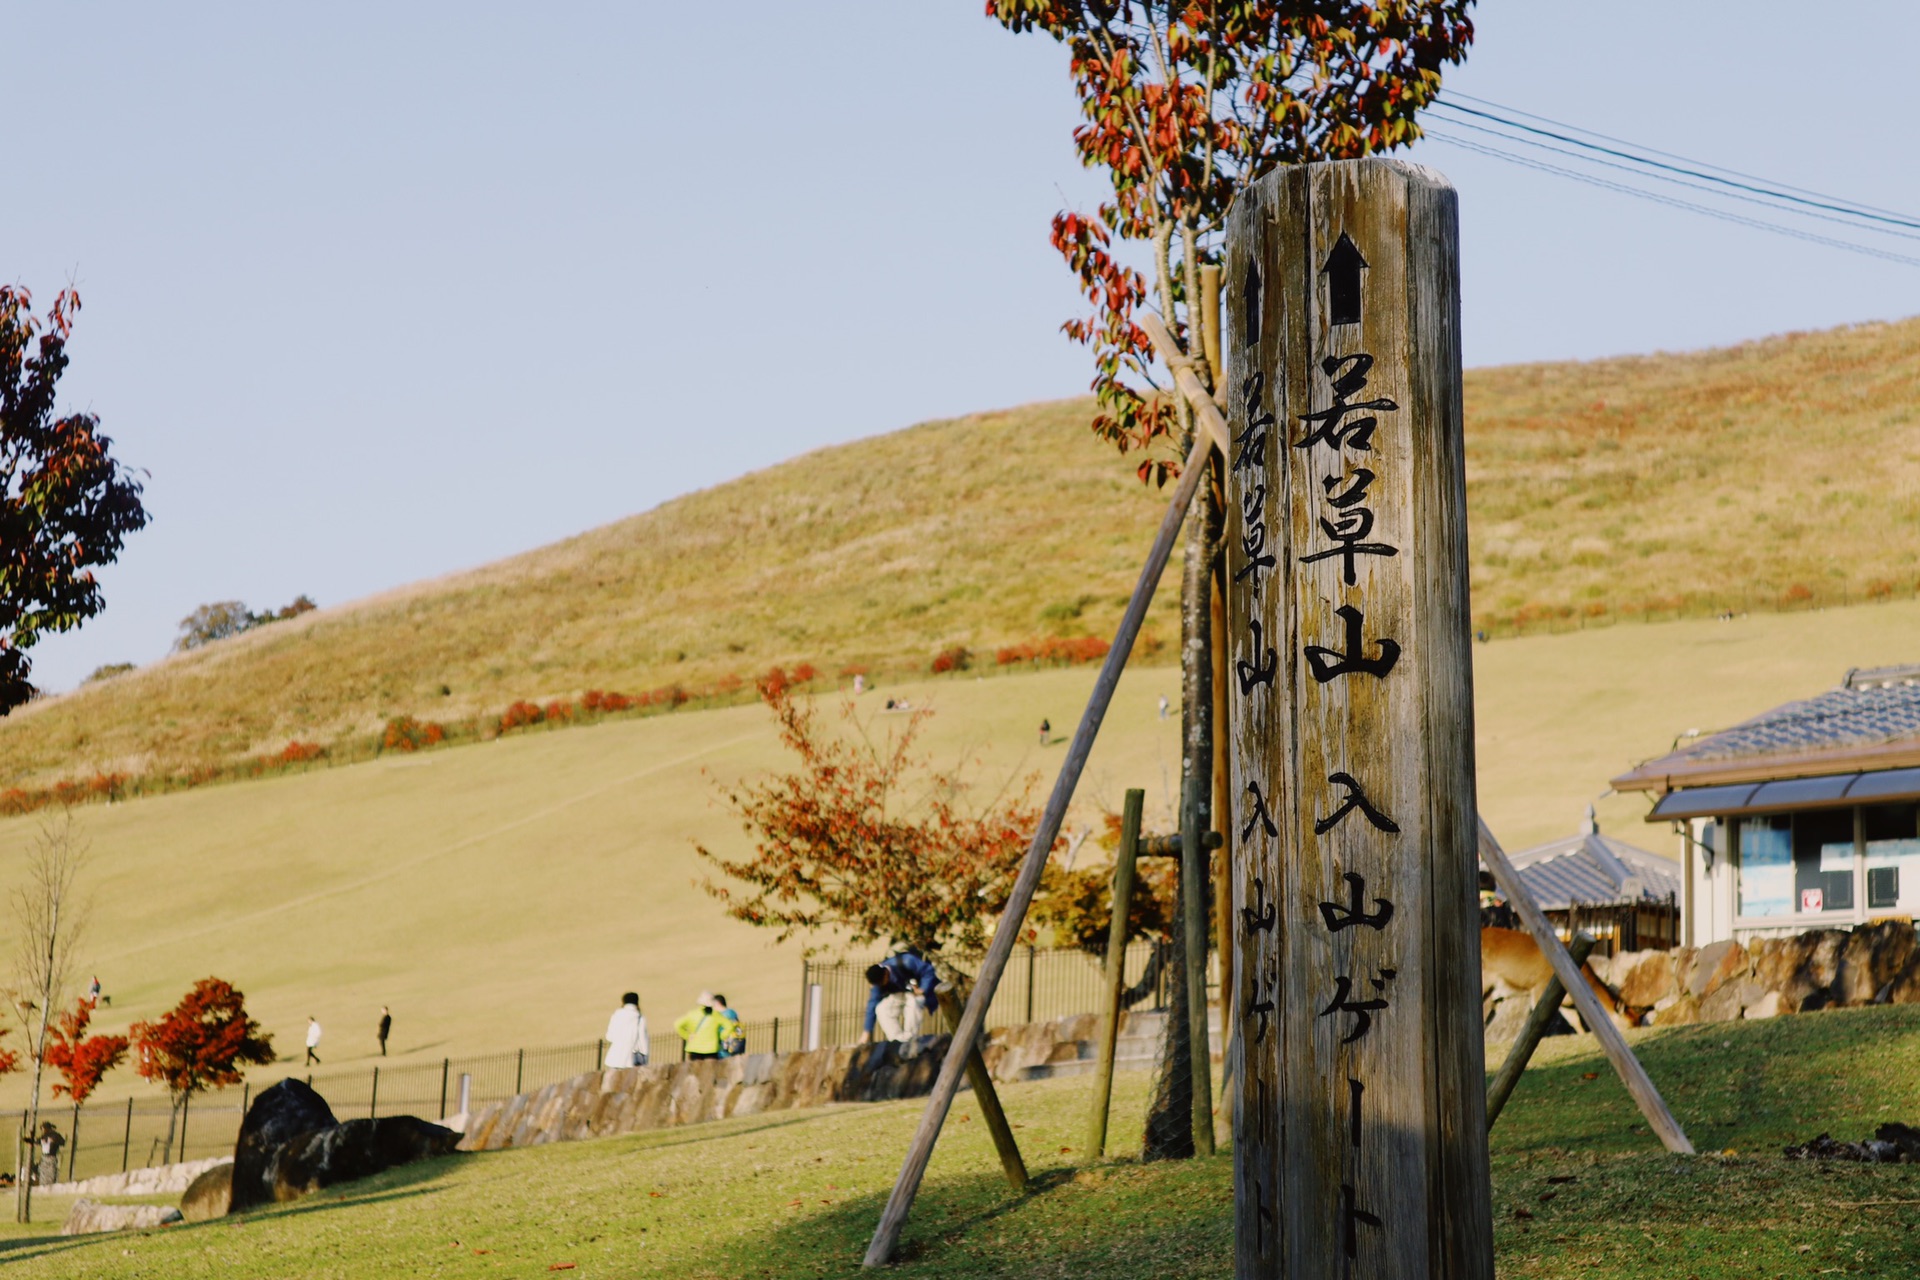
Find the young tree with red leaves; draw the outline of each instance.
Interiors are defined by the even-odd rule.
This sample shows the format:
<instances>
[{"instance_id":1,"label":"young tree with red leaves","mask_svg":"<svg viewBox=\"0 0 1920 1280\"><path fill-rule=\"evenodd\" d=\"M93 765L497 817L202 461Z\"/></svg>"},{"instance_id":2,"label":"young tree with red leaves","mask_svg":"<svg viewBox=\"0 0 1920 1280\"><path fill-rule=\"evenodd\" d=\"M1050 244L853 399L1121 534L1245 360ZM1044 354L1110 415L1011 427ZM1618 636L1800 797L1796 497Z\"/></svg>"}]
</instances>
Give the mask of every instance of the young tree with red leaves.
<instances>
[{"instance_id":1,"label":"young tree with red leaves","mask_svg":"<svg viewBox=\"0 0 1920 1280\"><path fill-rule=\"evenodd\" d=\"M69 361L66 346L81 299L71 288L59 293L46 317L44 333L31 312L31 293L17 286L0 286L0 717L33 697L28 651L45 633L71 630L101 611L105 601L92 569L114 562L126 536L147 524L140 483L110 455L111 440L98 431L98 417L87 413L54 417L56 386Z\"/></svg>"},{"instance_id":2,"label":"young tree with red leaves","mask_svg":"<svg viewBox=\"0 0 1920 1280\"><path fill-rule=\"evenodd\" d=\"M849 699L841 710L850 732L835 735L820 728L812 699L798 699L779 672L758 682L762 697L775 716L781 741L800 761L797 770L725 791L725 800L758 844L752 857L731 860L697 844L698 853L746 888L745 892L706 879L704 886L735 919L778 930L781 941L802 930L840 930L857 946L883 940L931 954L944 948L977 949L985 944L987 923L1004 906L1039 814L1026 800L1031 787L976 814L962 809L963 783L953 772L927 772L912 746L929 712L916 710L884 744L867 736Z\"/></svg>"},{"instance_id":3,"label":"young tree with red leaves","mask_svg":"<svg viewBox=\"0 0 1920 1280\"><path fill-rule=\"evenodd\" d=\"M223 979L209 977L198 981L174 1008L155 1022L136 1022L131 1029L136 1055L136 1069L140 1077L166 1085L172 1102L167 1148L170 1159L176 1126L190 1097L211 1087L226 1087L243 1082L242 1066L271 1064L275 1059L270 1037L245 1011L243 994Z\"/></svg>"},{"instance_id":4,"label":"young tree with red leaves","mask_svg":"<svg viewBox=\"0 0 1920 1280\"><path fill-rule=\"evenodd\" d=\"M1041 32L1066 45L1083 120L1073 135L1083 163L1107 173L1113 194L1091 215L1064 210L1053 218L1052 242L1078 277L1093 314L1062 326L1071 338L1094 348L1095 431L1122 449L1141 449L1140 477L1166 482L1191 445L1194 416L1183 398L1163 392L1153 372L1157 356L1135 313L1151 303L1182 350L1172 353L1216 392L1218 339L1203 311L1203 276L1221 263L1226 220L1242 190L1284 164L1358 157L1406 145L1420 137L1416 116L1440 91L1442 68L1463 60L1473 35L1468 0L986 0L985 13L1016 33ZM1189 515L1182 588L1183 752L1181 823L1212 828L1213 669L1225 670L1210 618L1221 593L1219 460ZM1146 1148L1147 1156L1192 1154L1190 1082L1194 1079L1182 947L1171 948L1173 1005ZM1171 438L1175 454L1150 452ZM1150 263L1150 279L1128 259Z\"/></svg>"},{"instance_id":5,"label":"young tree with red leaves","mask_svg":"<svg viewBox=\"0 0 1920 1280\"><path fill-rule=\"evenodd\" d=\"M130 1045L129 1036L110 1034L87 1035L95 1005L88 998L80 997L70 1011L60 1013L48 1034L44 1061L60 1073L62 1081L53 1085L54 1096L68 1096L77 1107L83 1105L108 1071L124 1062Z\"/></svg>"}]
</instances>

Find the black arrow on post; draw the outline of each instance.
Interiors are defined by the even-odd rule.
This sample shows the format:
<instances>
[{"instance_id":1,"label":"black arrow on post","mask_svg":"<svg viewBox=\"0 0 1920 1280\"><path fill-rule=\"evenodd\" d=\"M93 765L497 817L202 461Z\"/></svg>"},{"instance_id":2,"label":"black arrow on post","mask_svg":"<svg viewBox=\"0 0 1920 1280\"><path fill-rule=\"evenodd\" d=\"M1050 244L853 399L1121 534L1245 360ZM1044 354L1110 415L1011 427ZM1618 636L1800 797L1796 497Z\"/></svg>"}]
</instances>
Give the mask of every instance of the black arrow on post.
<instances>
[{"instance_id":1,"label":"black arrow on post","mask_svg":"<svg viewBox=\"0 0 1920 1280\"><path fill-rule=\"evenodd\" d=\"M1347 234L1343 230L1320 271L1329 277L1331 324L1336 326L1360 324L1362 312L1361 273L1369 265Z\"/></svg>"}]
</instances>

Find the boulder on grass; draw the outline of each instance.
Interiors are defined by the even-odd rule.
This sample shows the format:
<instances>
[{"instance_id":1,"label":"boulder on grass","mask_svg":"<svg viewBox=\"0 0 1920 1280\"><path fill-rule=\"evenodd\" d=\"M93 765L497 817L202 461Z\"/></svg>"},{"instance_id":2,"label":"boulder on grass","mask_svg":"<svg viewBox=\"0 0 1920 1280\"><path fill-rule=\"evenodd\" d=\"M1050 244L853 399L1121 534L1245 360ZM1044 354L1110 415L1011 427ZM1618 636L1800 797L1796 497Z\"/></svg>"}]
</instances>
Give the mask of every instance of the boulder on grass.
<instances>
[{"instance_id":1,"label":"boulder on grass","mask_svg":"<svg viewBox=\"0 0 1920 1280\"><path fill-rule=\"evenodd\" d=\"M335 1184L364 1178L403 1164L453 1153L461 1135L454 1131L409 1115L351 1120L296 1137L279 1150L273 1169L273 1199L286 1202Z\"/></svg>"},{"instance_id":2,"label":"boulder on grass","mask_svg":"<svg viewBox=\"0 0 1920 1280\"><path fill-rule=\"evenodd\" d=\"M151 1229L182 1221L182 1211L168 1206L136 1204L110 1204L87 1198L80 1198L74 1202L60 1234L64 1236L134 1229Z\"/></svg>"},{"instance_id":3,"label":"boulder on grass","mask_svg":"<svg viewBox=\"0 0 1920 1280\"><path fill-rule=\"evenodd\" d=\"M276 1201L274 1163L281 1148L300 1136L333 1127L338 1122L324 1099L305 1082L289 1078L261 1092L246 1113L237 1142L231 1176L230 1211L237 1212Z\"/></svg>"},{"instance_id":4,"label":"boulder on grass","mask_svg":"<svg viewBox=\"0 0 1920 1280\"><path fill-rule=\"evenodd\" d=\"M224 1216L228 1211L231 1199L233 1164L225 1163L205 1171L195 1178L183 1194L180 1209L187 1222L205 1221Z\"/></svg>"}]
</instances>

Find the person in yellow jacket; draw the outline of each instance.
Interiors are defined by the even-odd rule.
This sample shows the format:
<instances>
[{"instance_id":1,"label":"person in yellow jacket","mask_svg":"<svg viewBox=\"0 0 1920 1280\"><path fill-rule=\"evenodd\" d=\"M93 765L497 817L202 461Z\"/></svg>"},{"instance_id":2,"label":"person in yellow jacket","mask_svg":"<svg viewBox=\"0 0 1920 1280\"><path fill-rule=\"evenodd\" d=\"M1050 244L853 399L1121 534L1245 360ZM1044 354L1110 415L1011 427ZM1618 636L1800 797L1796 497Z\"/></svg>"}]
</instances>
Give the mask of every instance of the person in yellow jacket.
<instances>
[{"instance_id":1,"label":"person in yellow jacket","mask_svg":"<svg viewBox=\"0 0 1920 1280\"><path fill-rule=\"evenodd\" d=\"M716 1059L720 1057L723 1020L714 1008L714 996L709 993L701 993L698 1007L681 1016L674 1025L675 1031L685 1041L686 1056L689 1060Z\"/></svg>"}]
</instances>

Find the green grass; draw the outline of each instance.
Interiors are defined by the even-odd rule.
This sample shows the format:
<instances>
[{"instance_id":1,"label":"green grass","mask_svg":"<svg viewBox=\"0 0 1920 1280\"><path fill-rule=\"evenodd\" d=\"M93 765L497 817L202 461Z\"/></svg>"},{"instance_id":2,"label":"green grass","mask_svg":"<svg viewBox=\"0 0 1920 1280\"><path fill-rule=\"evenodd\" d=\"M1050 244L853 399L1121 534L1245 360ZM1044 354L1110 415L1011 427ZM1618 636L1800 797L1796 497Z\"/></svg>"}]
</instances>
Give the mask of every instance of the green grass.
<instances>
[{"instance_id":1,"label":"green grass","mask_svg":"<svg viewBox=\"0 0 1920 1280\"><path fill-rule=\"evenodd\" d=\"M1569 1038L1547 1043L1492 1136L1496 1244L1502 1280L1746 1280L1826 1274L1909 1277L1920 1261L1920 1169L1785 1162L1777 1148L1824 1130L1856 1139L1887 1118L1920 1116L1913 1063L1920 1054L1920 1007L1831 1011L1764 1022L1636 1032L1637 1051L1699 1146L1722 1151L1688 1158L1661 1153L1590 1040ZM746 1118L716 1125L431 1162L233 1221L106 1239L62 1241L15 1227L0 1249L18 1276L529 1276L570 1261L578 1277L852 1277L922 1105L908 1102ZM936 1154L905 1236L900 1276L1132 1279L1219 1276L1230 1271L1231 1157L1143 1166L1135 1157L1148 1077L1133 1072L1118 1079L1115 1158L1090 1162L1079 1148L1090 1081L1083 1079L1007 1087L1004 1096L1038 1189L1023 1199L1007 1191L971 1098L962 1095Z\"/></svg>"},{"instance_id":2,"label":"green grass","mask_svg":"<svg viewBox=\"0 0 1920 1280\"><path fill-rule=\"evenodd\" d=\"M1110 635L1164 502L1133 479L1133 466L1087 432L1088 401L1074 400L969 416L818 451L515 558L289 621L42 702L0 722L0 788L93 774L181 771L276 752L292 740L365 744L390 715L452 721L597 687L632 692L680 683L692 689L804 660L831 674L850 663L921 672L940 648L963 643L978 652L1051 633ZM1465 389L1475 624L1496 631L1912 596L1920 579L1920 320L1769 339L1721 351L1470 371ZM1170 591L1148 624L1149 643L1168 644L1176 632Z\"/></svg>"}]
</instances>

